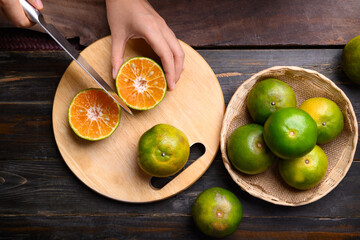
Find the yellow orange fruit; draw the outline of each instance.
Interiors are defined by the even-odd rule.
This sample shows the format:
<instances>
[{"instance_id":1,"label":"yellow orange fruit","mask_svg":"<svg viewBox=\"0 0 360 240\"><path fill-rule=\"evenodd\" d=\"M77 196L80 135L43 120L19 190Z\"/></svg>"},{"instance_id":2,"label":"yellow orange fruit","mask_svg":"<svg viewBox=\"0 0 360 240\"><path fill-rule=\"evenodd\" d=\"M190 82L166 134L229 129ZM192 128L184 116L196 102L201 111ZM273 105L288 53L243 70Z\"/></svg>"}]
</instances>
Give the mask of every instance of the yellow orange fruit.
<instances>
[{"instance_id":1,"label":"yellow orange fruit","mask_svg":"<svg viewBox=\"0 0 360 240\"><path fill-rule=\"evenodd\" d=\"M309 98L298 107L310 114L317 124L318 134L317 144L322 144L327 143L339 136L343 129L344 125L344 118L342 113L340 109L336 103L329 99L321 97Z\"/></svg>"}]
</instances>

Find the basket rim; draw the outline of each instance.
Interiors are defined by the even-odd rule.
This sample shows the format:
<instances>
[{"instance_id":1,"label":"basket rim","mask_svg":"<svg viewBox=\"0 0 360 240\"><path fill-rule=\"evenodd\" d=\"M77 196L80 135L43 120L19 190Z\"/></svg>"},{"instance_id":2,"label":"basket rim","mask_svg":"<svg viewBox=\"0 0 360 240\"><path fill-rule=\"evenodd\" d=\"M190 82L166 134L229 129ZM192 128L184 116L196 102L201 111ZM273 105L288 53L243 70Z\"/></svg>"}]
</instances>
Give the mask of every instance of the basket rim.
<instances>
[{"instance_id":1,"label":"basket rim","mask_svg":"<svg viewBox=\"0 0 360 240\"><path fill-rule=\"evenodd\" d=\"M277 205L290 206L300 206L304 205L309 204L318 200L325 196L335 188L338 186L347 173L353 161L355 153L358 140L358 124L354 109L349 99L343 91L332 81L324 75L314 70L304 68L295 66L272 66L274 67L267 68L255 74L241 84L238 88L234 93L229 102L226 109L223 120L220 137L220 146L223 163L229 174L236 184L238 184L242 190L247 192L251 195L266 201ZM243 89L246 84L259 78L263 75L269 72L275 70L290 70L300 72L305 72L309 74L314 75L322 80L327 82L330 86L340 94L343 99L347 102L349 106L349 110L348 114L353 119L354 125L354 136L351 142L351 146L352 152L351 151L349 162L343 170L337 182L331 187L327 191L323 191L321 194L317 194L312 197L306 201L301 202L293 203L279 199L274 196L264 192L259 193L258 191L250 191L246 185L248 185L234 179L232 172L234 171L231 166L231 164L227 157L226 145L227 139L225 139L227 134L227 129L228 125L226 121L229 115L230 110L231 111L229 106L232 106L235 99L239 92L243 90Z\"/></svg>"}]
</instances>

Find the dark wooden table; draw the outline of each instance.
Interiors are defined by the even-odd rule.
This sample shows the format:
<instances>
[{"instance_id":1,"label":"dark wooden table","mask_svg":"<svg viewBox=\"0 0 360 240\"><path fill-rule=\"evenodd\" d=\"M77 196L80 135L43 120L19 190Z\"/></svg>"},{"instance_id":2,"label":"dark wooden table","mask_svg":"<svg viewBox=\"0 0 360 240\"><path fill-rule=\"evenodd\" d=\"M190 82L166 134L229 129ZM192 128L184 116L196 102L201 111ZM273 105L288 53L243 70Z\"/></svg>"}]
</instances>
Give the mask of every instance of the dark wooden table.
<instances>
[{"instance_id":1,"label":"dark wooden table","mask_svg":"<svg viewBox=\"0 0 360 240\"><path fill-rule=\"evenodd\" d=\"M45 36L37 33L3 28L0 32L0 109L0 239L89 239L207 239L193 224L190 208L198 194L204 190L216 186L228 189L235 193L243 204L244 213L243 220L238 229L229 239L360 239L360 151L358 146L351 168L340 184L326 196L316 202L300 207L277 206L253 197L239 188L226 171L219 151L211 166L197 182L184 191L166 200L147 204L132 204L115 201L99 195L84 185L67 167L57 148L52 129L52 104L57 85L70 60L62 50L40 50L54 48L54 43ZM360 1L229 1L155 1L151 4L165 19L178 37L191 45L203 56L217 75L227 104L238 87L256 72L277 65L292 65L316 70L329 78L342 89L351 101L360 123L360 87L349 82L340 65L341 54L345 43L360 33ZM80 35L81 44L108 34L108 28L91 36ZM48 1L49 8L54 1ZM102 16L102 24L107 23ZM78 21L72 16L72 21Z\"/></svg>"}]
</instances>

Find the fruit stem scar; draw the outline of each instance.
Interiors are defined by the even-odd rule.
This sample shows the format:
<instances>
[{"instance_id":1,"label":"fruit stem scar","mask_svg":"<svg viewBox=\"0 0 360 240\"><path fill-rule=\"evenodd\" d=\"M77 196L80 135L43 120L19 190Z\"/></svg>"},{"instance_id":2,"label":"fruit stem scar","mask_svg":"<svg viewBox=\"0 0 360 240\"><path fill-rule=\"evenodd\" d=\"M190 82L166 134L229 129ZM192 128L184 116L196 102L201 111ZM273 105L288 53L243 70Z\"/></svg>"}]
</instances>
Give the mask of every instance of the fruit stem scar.
<instances>
[{"instance_id":1,"label":"fruit stem scar","mask_svg":"<svg viewBox=\"0 0 360 240\"><path fill-rule=\"evenodd\" d=\"M305 161L306 164L309 164L309 160L307 158Z\"/></svg>"},{"instance_id":2,"label":"fruit stem scar","mask_svg":"<svg viewBox=\"0 0 360 240\"><path fill-rule=\"evenodd\" d=\"M165 157L166 153L165 155L165 152L162 152L161 155L163 157Z\"/></svg>"},{"instance_id":3,"label":"fruit stem scar","mask_svg":"<svg viewBox=\"0 0 360 240\"><path fill-rule=\"evenodd\" d=\"M275 101L272 101L271 104L273 106L276 104Z\"/></svg>"},{"instance_id":4,"label":"fruit stem scar","mask_svg":"<svg viewBox=\"0 0 360 240\"><path fill-rule=\"evenodd\" d=\"M326 126L326 122L322 122L322 126Z\"/></svg>"},{"instance_id":5,"label":"fruit stem scar","mask_svg":"<svg viewBox=\"0 0 360 240\"><path fill-rule=\"evenodd\" d=\"M289 134L290 136L294 136L295 134L295 132L294 131L290 131Z\"/></svg>"},{"instance_id":6,"label":"fruit stem scar","mask_svg":"<svg viewBox=\"0 0 360 240\"><path fill-rule=\"evenodd\" d=\"M261 143L257 143L257 147L260 148L262 147L262 144Z\"/></svg>"},{"instance_id":7,"label":"fruit stem scar","mask_svg":"<svg viewBox=\"0 0 360 240\"><path fill-rule=\"evenodd\" d=\"M216 217L221 218L224 216L223 210L222 212L219 208L216 212Z\"/></svg>"}]
</instances>

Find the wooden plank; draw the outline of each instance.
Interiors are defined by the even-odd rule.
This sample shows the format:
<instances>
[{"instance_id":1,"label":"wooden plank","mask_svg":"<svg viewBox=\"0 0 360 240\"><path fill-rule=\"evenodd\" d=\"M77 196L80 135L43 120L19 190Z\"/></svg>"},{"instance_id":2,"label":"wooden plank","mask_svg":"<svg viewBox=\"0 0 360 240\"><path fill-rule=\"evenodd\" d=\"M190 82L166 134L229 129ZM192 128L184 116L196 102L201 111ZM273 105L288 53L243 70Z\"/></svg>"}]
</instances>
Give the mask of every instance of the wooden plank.
<instances>
[{"instance_id":1,"label":"wooden plank","mask_svg":"<svg viewBox=\"0 0 360 240\"><path fill-rule=\"evenodd\" d=\"M360 19L358 13L360 9L360 4L357 0L347 1L336 1L332 0L324 1L319 0L311 1L303 1L299 0L291 1L282 0L269 2L265 0L247 1L238 1L234 0L220 1L213 0L209 1L178 1L175 5L171 0L165 1L153 1L154 7L164 18L178 37L194 46L271 46L324 45L342 45L352 38L356 36L359 31Z\"/></svg>"},{"instance_id":2,"label":"wooden plank","mask_svg":"<svg viewBox=\"0 0 360 240\"><path fill-rule=\"evenodd\" d=\"M49 238L109 238L132 239L136 238L157 239L184 239L205 238L194 226L191 217L191 206L198 194L205 189L217 186L226 188L234 192L242 202L244 209L244 219L237 232L228 239L305 239L360 239L359 207L360 201L358 180L360 171L360 156L359 147L355 156L356 160L343 180L335 189L322 199L309 205L293 208L274 205L253 197L243 191L232 180L226 171L218 151L213 163L204 175L193 185L182 193L163 201L147 204L129 204L115 201L104 197L89 189L73 175L60 156L54 140L51 123L52 101L55 88L69 61L53 52L0 52L0 124L0 239ZM351 99L359 120L360 106L357 88L348 82L339 65L341 49L303 50L269 50L222 50L199 50L200 54L205 58L217 75L223 91L226 104L241 83L260 70L276 65L295 65L317 70L333 80ZM19 95L14 97L11 91L15 91ZM19 72L20 66L25 72ZM11 82L11 78L18 79ZM22 84L14 86L18 82Z\"/></svg>"},{"instance_id":3,"label":"wooden plank","mask_svg":"<svg viewBox=\"0 0 360 240\"><path fill-rule=\"evenodd\" d=\"M52 109L52 100L47 101L33 102L28 103L27 101L6 104L0 103L0 160L13 159L44 159L42 160L59 158L59 152L57 148L53 133L51 117Z\"/></svg>"},{"instance_id":4,"label":"wooden plank","mask_svg":"<svg viewBox=\"0 0 360 240\"><path fill-rule=\"evenodd\" d=\"M130 216L132 218L116 215L110 216L46 216L42 217L34 216L6 216L0 218L0 239L25 239L29 238L44 239L88 239L92 238L111 239L209 239L195 227L191 217L187 214L179 216L145 216L141 214ZM360 235L358 227L360 223L360 218L323 219L313 218L300 219L291 217L287 218L272 217L268 218L260 218L244 217L237 231L225 239L331 239L358 239Z\"/></svg>"},{"instance_id":5,"label":"wooden plank","mask_svg":"<svg viewBox=\"0 0 360 240\"><path fill-rule=\"evenodd\" d=\"M346 176L334 190L320 200L310 204L298 207L287 207L275 205L254 197L242 190L231 178L227 172L219 155L205 174L195 183L183 192L166 200L147 204L131 204L115 201L102 196L88 188L73 175L62 159L50 160L17 160L1 160L0 164L0 218L8 215L31 216L82 215L107 216L112 215L126 217L138 214L152 216L157 215L161 216L190 214L191 207L197 196L204 190L216 186L228 189L238 196L244 208L244 217L262 217L267 218L275 216L279 217L320 218L355 218L360 216L360 192L358 191L360 184L357 180L360 176L360 162L354 162Z\"/></svg>"},{"instance_id":6,"label":"wooden plank","mask_svg":"<svg viewBox=\"0 0 360 240\"><path fill-rule=\"evenodd\" d=\"M175 2L171 0L151 0L149 1L179 38L190 45L199 47L210 46L293 46L305 45L310 46L336 46L343 45L360 32L360 2L356 0L328 0L324 1L320 0L294 1L280 0L270 3L264 0L248 1L227 0L223 1L212 0L202 1L183 0ZM46 0L44 4L44 14L47 20L58 28L68 38L79 36L81 43L87 45L102 37L110 34L106 16L105 0L90 0L67 1ZM12 25L0 20L0 27L8 27Z\"/></svg>"},{"instance_id":7,"label":"wooden plank","mask_svg":"<svg viewBox=\"0 0 360 240\"><path fill-rule=\"evenodd\" d=\"M0 160L38 160L59 159L59 152L54 138L52 124L52 103L51 102L42 102L28 103L24 102L10 103L0 103L0 131ZM357 150L354 157L354 161L360 161L360 148L358 144Z\"/></svg>"},{"instance_id":8,"label":"wooden plank","mask_svg":"<svg viewBox=\"0 0 360 240\"><path fill-rule=\"evenodd\" d=\"M32 102L36 101L49 102L53 100L57 86L61 76L69 65L71 60L64 51L48 51L44 52L40 51L32 51L24 52L10 51L8 52L0 52L0 102Z\"/></svg>"},{"instance_id":9,"label":"wooden plank","mask_svg":"<svg viewBox=\"0 0 360 240\"><path fill-rule=\"evenodd\" d=\"M54 142L51 123L52 103L57 85L63 73L70 62L65 53L59 52L0 52L0 112L0 130L1 134L0 143L0 159L53 159L58 157L58 151ZM351 101L360 125L360 99L358 95L359 88L350 82L341 69L340 62L342 49L304 49L268 50L198 50L216 73L222 89L226 106L238 87L255 73L272 66L279 65L293 65L315 70L323 74L336 83L345 93ZM360 160L360 148L358 148L354 158ZM18 151L19 147L23 151Z\"/></svg>"},{"instance_id":10,"label":"wooden plank","mask_svg":"<svg viewBox=\"0 0 360 240\"><path fill-rule=\"evenodd\" d=\"M296 66L314 70L324 75L334 82L338 87L342 89L352 102L356 109L359 104L357 94L359 87L349 81L341 67L341 59L342 49L273 49L269 50L197 50L207 61L217 75L227 104L233 94L240 85L254 74L260 71L273 66ZM358 114L360 112L356 110Z\"/></svg>"},{"instance_id":11,"label":"wooden plank","mask_svg":"<svg viewBox=\"0 0 360 240\"><path fill-rule=\"evenodd\" d=\"M345 75L341 68L341 57L342 49L266 49L264 50L198 50L212 68L217 75L222 88L226 104L241 83L249 78L254 74L266 68L274 66L297 66L312 69L321 73L336 83L348 96L352 100L355 110L360 113L359 99L357 97L358 87L351 83ZM71 60L62 52L10 52L0 52L0 102L23 101L30 101L40 94L36 99L42 101L47 101L52 100L54 93L54 89ZM34 86L38 90L23 91L23 88L29 88Z\"/></svg>"}]
</instances>

